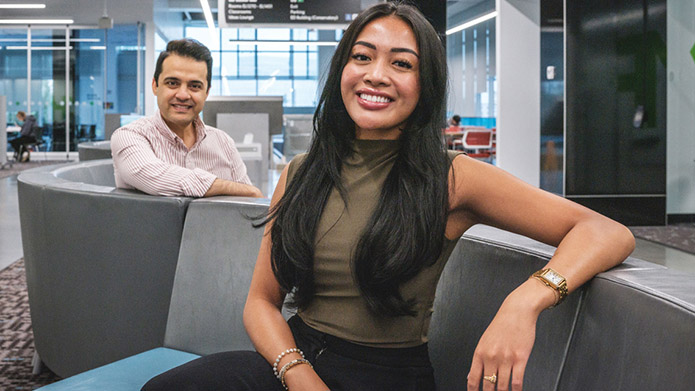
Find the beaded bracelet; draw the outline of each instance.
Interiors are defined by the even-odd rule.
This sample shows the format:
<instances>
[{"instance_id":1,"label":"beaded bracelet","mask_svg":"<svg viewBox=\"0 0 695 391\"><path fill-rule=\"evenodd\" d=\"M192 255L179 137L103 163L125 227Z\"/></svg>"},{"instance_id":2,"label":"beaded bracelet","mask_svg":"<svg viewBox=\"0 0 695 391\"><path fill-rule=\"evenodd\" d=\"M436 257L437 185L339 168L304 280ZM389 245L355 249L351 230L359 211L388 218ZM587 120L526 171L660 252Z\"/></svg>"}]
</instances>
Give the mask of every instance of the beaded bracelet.
<instances>
[{"instance_id":1,"label":"beaded bracelet","mask_svg":"<svg viewBox=\"0 0 695 391\"><path fill-rule=\"evenodd\" d=\"M278 372L277 368L281 359L286 355L292 353L299 353L304 360L305 356L304 354L300 349L296 348L290 348L279 354L275 361L273 365L273 372L276 377L276 378L280 379L280 375Z\"/></svg>"},{"instance_id":2,"label":"beaded bracelet","mask_svg":"<svg viewBox=\"0 0 695 391\"><path fill-rule=\"evenodd\" d=\"M281 368L279 377L282 385L285 390L289 390L288 386L286 384L285 380L285 376L286 372L290 370L293 367L300 364L306 364L310 366L313 370L313 365L307 360L303 358L299 359L296 359L286 364Z\"/></svg>"}]
</instances>

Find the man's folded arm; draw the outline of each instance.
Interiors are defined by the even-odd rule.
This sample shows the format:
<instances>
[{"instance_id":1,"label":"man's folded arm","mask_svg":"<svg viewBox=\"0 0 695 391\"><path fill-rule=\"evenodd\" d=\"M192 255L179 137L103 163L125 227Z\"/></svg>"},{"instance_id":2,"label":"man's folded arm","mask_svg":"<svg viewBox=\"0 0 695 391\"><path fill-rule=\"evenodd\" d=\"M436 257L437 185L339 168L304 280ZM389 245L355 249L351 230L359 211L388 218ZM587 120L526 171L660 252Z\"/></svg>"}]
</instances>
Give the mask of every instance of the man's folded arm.
<instances>
[{"instance_id":1,"label":"man's folded arm","mask_svg":"<svg viewBox=\"0 0 695 391\"><path fill-rule=\"evenodd\" d=\"M164 162L155 155L151 148L147 139L141 135L126 129L122 129L113 134L111 141L112 153L115 167L122 182L132 187L151 195L202 197L216 178L213 174L200 170L191 170Z\"/></svg>"},{"instance_id":2,"label":"man's folded arm","mask_svg":"<svg viewBox=\"0 0 695 391\"><path fill-rule=\"evenodd\" d=\"M152 150L147 139L141 135L125 129L114 133L111 141L114 164L122 181L139 190L152 195L201 197L217 195L231 195L257 197L263 197L262 193L253 186L217 178L215 175L199 168L189 169L165 162L158 158Z\"/></svg>"},{"instance_id":3,"label":"man's folded arm","mask_svg":"<svg viewBox=\"0 0 695 391\"><path fill-rule=\"evenodd\" d=\"M252 185L225 180L217 178L204 195L204 197L223 195L241 196L250 197L256 197L260 198L265 197L259 189Z\"/></svg>"}]
</instances>

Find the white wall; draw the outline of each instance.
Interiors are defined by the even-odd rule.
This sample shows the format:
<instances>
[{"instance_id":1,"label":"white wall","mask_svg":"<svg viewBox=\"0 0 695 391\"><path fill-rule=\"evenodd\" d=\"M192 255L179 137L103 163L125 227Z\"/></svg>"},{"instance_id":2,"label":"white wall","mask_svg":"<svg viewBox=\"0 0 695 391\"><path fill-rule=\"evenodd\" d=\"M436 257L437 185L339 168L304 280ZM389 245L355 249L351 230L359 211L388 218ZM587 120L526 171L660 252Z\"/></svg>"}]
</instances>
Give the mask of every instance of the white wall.
<instances>
[{"instance_id":1,"label":"white wall","mask_svg":"<svg viewBox=\"0 0 695 391\"><path fill-rule=\"evenodd\" d=\"M667 214L695 214L695 61L689 53L695 44L695 1L669 1L667 7L667 143Z\"/></svg>"},{"instance_id":2,"label":"white wall","mask_svg":"<svg viewBox=\"0 0 695 391\"><path fill-rule=\"evenodd\" d=\"M496 48L498 91L497 139L497 158L498 166L533 186L539 186L540 178L540 0L496 0L496 8L498 12L496 24Z\"/></svg>"}]
</instances>

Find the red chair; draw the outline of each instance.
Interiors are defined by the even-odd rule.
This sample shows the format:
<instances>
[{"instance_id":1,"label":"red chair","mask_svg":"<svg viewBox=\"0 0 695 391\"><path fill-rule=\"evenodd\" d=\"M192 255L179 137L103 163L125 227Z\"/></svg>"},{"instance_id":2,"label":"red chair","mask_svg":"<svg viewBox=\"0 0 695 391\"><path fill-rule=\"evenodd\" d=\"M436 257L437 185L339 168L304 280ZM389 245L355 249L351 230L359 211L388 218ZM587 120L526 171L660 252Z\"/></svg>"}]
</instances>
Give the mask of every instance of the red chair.
<instances>
[{"instance_id":1,"label":"red chair","mask_svg":"<svg viewBox=\"0 0 695 391\"><path fill-rule=\"evenodd\" d=\"M463 132L463 128L457 125L452 125L447 128L443 129L442 135L444 140L447 145L447 148L452 149L456 149L456 143L460 144L460 141L462 137Z\"/></svg>"},{"instance_id":2,"label":"red chair","mask_svg":"<svg viewBox=\"0 0 695 391\"><path fill-rule=\"evenodd\" d=\"M491 129L483 128L466 128L461 142L464 150L467 152L470 157L487 160L490 160L492 156L493 140L493 133Z\"/></svg>"}]
</instances>

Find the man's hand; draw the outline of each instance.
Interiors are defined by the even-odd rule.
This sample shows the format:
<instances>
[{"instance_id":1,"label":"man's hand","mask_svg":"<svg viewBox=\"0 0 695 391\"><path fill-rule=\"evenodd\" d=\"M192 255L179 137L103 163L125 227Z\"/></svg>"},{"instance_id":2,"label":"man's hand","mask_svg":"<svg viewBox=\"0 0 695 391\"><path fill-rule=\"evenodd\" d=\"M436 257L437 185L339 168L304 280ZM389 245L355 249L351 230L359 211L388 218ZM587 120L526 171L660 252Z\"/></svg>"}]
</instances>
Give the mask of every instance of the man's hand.
<instances>
[{"instance_id":1,"label":"man's hand","mask_svg":"<svg viewBox=\"0 0 695 391\"><path fill-rule=\"evenodd\" d=\"M216 178L208 190L204 195L204 197L218 196L222 195L252 197L263 198L264 196L260 190L254 186Z\"/></svg>"}]
</instances>

